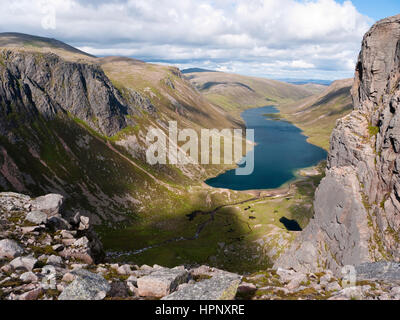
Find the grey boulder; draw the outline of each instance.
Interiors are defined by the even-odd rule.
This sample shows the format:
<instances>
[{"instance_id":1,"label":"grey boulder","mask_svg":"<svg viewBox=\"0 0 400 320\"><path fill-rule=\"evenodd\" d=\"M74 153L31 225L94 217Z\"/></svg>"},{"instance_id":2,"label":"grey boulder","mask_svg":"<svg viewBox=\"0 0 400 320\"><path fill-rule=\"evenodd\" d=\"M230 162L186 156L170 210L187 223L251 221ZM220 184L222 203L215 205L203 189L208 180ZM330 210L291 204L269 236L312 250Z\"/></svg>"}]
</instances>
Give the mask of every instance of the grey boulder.
<instances>
[{"instance_id":1,"label":"grey boulder","mask_svg":"<svg viewBox=\"0 0 400 320\"><path fill-rule=\"evenodd\" d=\"M40 225L38 224L46 223L47 219L48 218L46 213L39 211L33 211L29 213L28 213L26 217L26 220L32 223L36 224Z\"/></svg>"},{"instance_id":2,"label":"grey boulder","mask_svg":"<svg viewBox=\"0 0 400 320\"><path fill-rule=\"evenodd\" d=\"M193 285L188 286L163 298L162 300L233 300L237 293L238 287L241 281L241 276L234 274L227 273L223 274L217 275L210 279L204 280Z\"/></svg>"},{"instance_id":3,"label":"grey boulder","mask_svg":"<svg viewBox=\"0 0 400 320\"><path fill-rule=\"evenodd\" d=\"M28 256L24 257L18 257L11 261L10 264L15 270L21 270L32 271L37 261L38 260L31 256Z\"/></svg>"},{"instance_id":4,"label":"grey boulder","mask_svg":"<svg viewBox=\"0 0 400 320\"><path fill-rule=\"evenodd\" d=\"M49 195L39 197L34 199L32 202L32 206L35 210L44 212L45 213L49 216L51 216L56 215L61 213L62 205L63 207L64 198L62 195L56 194L47 194Z\"/></svg>"},{"instance_id":5,"label":"grey boulder","mask_svg":"<svg viewBox=\"0 0 400 320\"><path fill-rule=\"evenodd\" d=\"M0 241L0 259L9 258L9 259L13 259L23 254L23 250L21 246L18 245L15 241L7 239L5 239Z\"/></svg>"},{"instance_id":6,"label":"grey boulder","mask_svg":"<svg viewBox=\"0 0 400 320\"><path fill-rule=\"evenodd\" d=\"M101 276L88 271L83 269L80 269L72 272L70 272L76 276L74 281L66 287L57 300L103 300L111 289L111 287L107 281Z\"/></svg>"},{"instance_id":7,"label":"grey boulder","mask_svg":"<svg viewBox=\"0 0 400 320\"><path fill-rule=\"evenodd\" d=\"M47 263L48 265L59 266L63 265L63 261L61 257L60 256L52 255L47 259Z\"/></svg>"},{"instance_id":8,"label":"grey boulder","mask_svg":"<svg viewBox=\"0 0 400 320\"><path fill-rule=\"evenodd\" d=\"M137 280L137 284L140 296L145 297L150 297L161 298L175 291L179 285L188 281L188 273L186 270L179 268L175 268L173 269L161 269L151 273L151 274L140 278Z\"/></svg>"}]
</instances>

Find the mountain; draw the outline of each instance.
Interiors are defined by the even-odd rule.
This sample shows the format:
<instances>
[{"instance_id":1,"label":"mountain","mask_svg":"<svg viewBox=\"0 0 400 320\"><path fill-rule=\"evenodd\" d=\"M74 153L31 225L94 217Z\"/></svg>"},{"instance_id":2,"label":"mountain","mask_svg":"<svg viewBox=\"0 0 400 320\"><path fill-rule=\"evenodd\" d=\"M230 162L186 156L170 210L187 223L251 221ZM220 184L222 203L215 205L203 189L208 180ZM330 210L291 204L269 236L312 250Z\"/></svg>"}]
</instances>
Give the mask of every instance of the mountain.
<instances>
[{"instance_id":1,"label":"mountain","mask_svg":"<svg viewBox=\"0 0 400 320\"><path fill-rule=\"evenodd\" d=\"M57 54L65 59L74 60L90 60L95 57L89 54L58 40L42 37L19 33L6 32L8 33L0 33L0 48L6 48L24 50L47 53L51 52Z\"/></svg>"},{"instance_id":2,"label":"mountain","mask_svg":"<svg viewBox=\"0 0 400 320\"><path fill-rule=\"evenodd\" d=\"M235 165L149 165L146 160L146 151L150 144L146 138L149 128L159 129L167 138L165 146L176 143L168 139L168 121L177 121L179 129L194 129L198 134L202 128L244 128L243 120L239 117L240 111L258 101L264 105L267 98L286 102L308 97L313 93L303 87L275 81L217 73L218 81L230 81L222 93L228 93L227 101L234 97L229 95L243 92L242 103L232 107L215 104L188 80L194 74L184 75L175 67L152 64L130 58L116 57L97 58L77 51L67 45L50 39L13 35L11 45L6 41L10 36L3 36L3 46L0 51L0 191L23 193L33 198L48 193L61 194L65 199L65 218L73 217L77 212L91 219L107 251L113 259L129 259L138 263L155 261L166 266L175 266L177 261L183 263L210 263L214 265L239 270L254 270L271 264L266 254L254 258L259 245L253 241L266 230L271 230L270 226L257 227L257 235L246 236L250 218L244 204L238 209L225 205L236 204L254 198L254 194L229 190L214 189L202 183ZM299 214L308 208L294 200L285 203L285 207L279 214L289 214L293 203L298 206L292 210ZM280 237L278 220L273 237ZM142 253L136 254L137 250L152 247ZM307 189L315 185L304 182ZM313 196L307 192L307 202ZM303 214L304 224L309 214ZM260 216L265 207L259 206ZM211 89L225 87L211 85ZM198 215L194 222L189 217ZM242 249L246 254L237 255ZM226 243L223 249L218 243ZM177 237L182 240L170 242ZM217 214L211 213L220 208ZM205 225L202 235L198 236Z\"/></svg>"},{"instance_id":3,"label":"mountain","mask_svg":"<svg viewBox=\"0 0 400 320\"><path fill-rule=\"evenodd\" d=\"M168 121L178 121L180 128L239 128L243 126L241 121L228 115L224 110L211 104L187 82L176 68L146 64L137 60L113 57L107 58L95 58L56 40L17 34L0 34L1 45L0 52L0 190L21 192L34 196L51 192L60 193L66 197L66 204L71 214L77 210L92 218L95 224L106 224L135 219L144 211L150 213L155 211L154 217L161 215L157 208L164 208L163 214L192 211L213 204L213 198L200 186L197 191L188 191L189 186L199 186L203 180L233 166L214 165L202 166L194 164L187 166L172 165L162 166L148 166L145 155L148 145L145 134L152 126L168 133Z\"/></svg>"},{"instance_id":4,"label":"mountain","mask_svg":"<svg viewBox=\"0 0 400 320\"><path fill-rule=\"evenodd\" d=\"M329 149L329 142L330 136L336 124L336 120L341 118L350 113L353 107L350 90L354 79L346 79L344 80L338 80L334 82L328 87L324 87L324 90L320 93L297 102L289 104L284 104L279 106L282 115L297 126L303 130L305 135L309 137L308 141L327 150Z\"/></svg>"},{"instance_id":5,"label":"mountain","mask_svg":"<svg viewBox=\"0 0 400 320\"><path fill-rule=\"evenodd\" d=\"M297 85L278 81L219 72L207 72L203 70L202 72L185 73L185 77L211 102L220 106L232 114L237 115L246 108L270 105L277 105L283 117L290 121L303 130L305 135L309 137L309 142L329 150L329 138L337 120L350 112L352 108L352 104L350 91L353 79L337 80L328 86L317 83L303 81Z\"/></svg>"},{"instance_id":6,"label":"mountain","mask_svg":"<svg viewBox=\"0 0 400 320\"><path fill-rule=\"evenodd\" d=\"M304 87L273 80L220 72L195 72L185 74L185 76L209 101L221 107L231 113L237 115L246 108L280 104L286 102L292 102L307 97L311 96L313 92Z\"/></svg>"},{"instance_id":7,"label":"mountain","mask_svg":"<svg viewBox=\"0 0 400 320\"><path fill-rule=\"evenodd\" d=\"M379 261L400 261L400 243L399 239L400 223L399 215L400 211L399 143L400 67L400 14L380 21L373 26L364 37L357 65L352 92L354 110L347 116L338 121L332 135L326 176L322 181L316 192L314 206L315 214L309 225L298 237L286 253L282 255L276 263L276 267L292 267L297 270L316 271L328 268L340 275L343 265L356 266L363 265L364 270L383 270L384 262L373 267L373 263Z\"/></svg>"},{"instance_id":8,"label":"mountain","mask_svg":"<svg viewBox=\"0 0 400 320\"><path fill-rule=\"evenodd\" d=\"M123 94L133 90L148 98L157 108L158 115L162 117L178 120L178 122L192 122L186 126L192 128L228 128L242 125L241 120L234 118L229 114L218 107L212 104L194 89L190 83L185 79L178 68L145 63L134 59L118 57L106 57L97 60L101 67L112 82Z\"/></svg>"}]
</instances>

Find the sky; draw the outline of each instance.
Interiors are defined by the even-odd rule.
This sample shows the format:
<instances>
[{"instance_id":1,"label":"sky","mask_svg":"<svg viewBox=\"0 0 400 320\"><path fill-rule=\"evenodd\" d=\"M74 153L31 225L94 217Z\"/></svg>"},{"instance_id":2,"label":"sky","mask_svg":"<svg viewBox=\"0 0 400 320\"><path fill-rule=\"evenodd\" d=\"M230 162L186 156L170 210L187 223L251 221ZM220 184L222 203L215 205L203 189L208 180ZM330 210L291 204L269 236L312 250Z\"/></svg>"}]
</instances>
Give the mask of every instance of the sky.
<instances>
[{"instance_id":1,"label":"sky","mask_svg":"<svg viewBox=\"0 0 400 320\"><path fill-rule=\"evenodd\" d=\"M239 0L59 0L0 0L0 32L19 32L58 39L96 56L117 55L128 56L146 61L176 65L181 69L195 67L269 78L318 79L332 80L352 77L363 35L377 20L400 13L400 0Z\"/></svg>"}]
</instances>

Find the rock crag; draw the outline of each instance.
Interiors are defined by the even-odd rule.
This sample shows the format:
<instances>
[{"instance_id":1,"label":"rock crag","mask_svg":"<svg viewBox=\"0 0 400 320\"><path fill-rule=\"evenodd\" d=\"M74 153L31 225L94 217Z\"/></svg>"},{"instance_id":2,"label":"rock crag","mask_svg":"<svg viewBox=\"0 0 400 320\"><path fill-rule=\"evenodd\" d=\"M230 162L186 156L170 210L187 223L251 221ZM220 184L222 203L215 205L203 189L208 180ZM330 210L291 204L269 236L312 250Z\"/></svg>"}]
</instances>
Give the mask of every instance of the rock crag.
<instances>
[{"instance_id":1,"label":"rock crag","mask_svg":"<svg viewBox=\"0 0 400 320\"><path fill-rule=\"evenodd\" d=\"M383 260L400 261L400 243L398 235L400 230L400 135L400 86L400 15L378 21L364 37L356 69L352 93L354 109L351 114L338 121L332 135L326 178L322 181L316 193L314 207L315 215L308 226L295 241L289 250L276 261L275 267L293 268L299 271L320 271L328 268L339 274L343 266L350 265L354 266Z\"/></svg>"},{"instance_id":2,"label":"rock crag","mask_svg":"<svg viewBox=\"0 0 400 320\"><path fill-rule=\"evenodd\" d=\"M350 287L328 270L315 274L282 269L265 271L243 276L207 266L180 266L169 268L156 265L152 266L129 264L121 262L117 263L106 259L101 242L93 230L87 217L77 213L66 218L63 207L65 198L56 194L51 194L37 198L15 193L0 193L0 300L135 300L152 299L175 300L223 300L246 299L262 300L281 299L353 299L400 299L400 269L398 264L368 264L360 267L360 271L364 276L365 280Z\"/></svg>"}]
</instances>

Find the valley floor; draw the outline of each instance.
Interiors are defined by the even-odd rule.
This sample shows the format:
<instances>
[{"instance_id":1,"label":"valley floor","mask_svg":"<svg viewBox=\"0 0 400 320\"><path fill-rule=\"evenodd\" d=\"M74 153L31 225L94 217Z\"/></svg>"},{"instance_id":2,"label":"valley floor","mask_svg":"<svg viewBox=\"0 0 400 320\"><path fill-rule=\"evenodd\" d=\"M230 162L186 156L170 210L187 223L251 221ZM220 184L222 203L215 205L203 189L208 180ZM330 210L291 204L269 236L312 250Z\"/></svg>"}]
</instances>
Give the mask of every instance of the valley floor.
<instances>
[{"instance_id":1,"label":"valley floor","mask_svg":"<svg viewBox=\"0 0 400 320\"><path fill-rule=\"evenodd\" d=\"M249 273L267 269L272 266L273 261L297 234L295 233L306 226L312 215L312 203L315 190L324 174L324 162L314 169L301 173L309 176L301 176L279 189L261 191L261 190L241 192L223 189L214 189L207 186L191 187L192 201L201 194L207 193L208 205L197 210L168 215L163 214L162 210L157 214L143 216L132 225L125 228L113 229L97 228L103 243L111 261L130 262L141 264L157 264L170 267L180 264L191 265L205 264L234 272Z\"/></svg>"}]
</instances>

